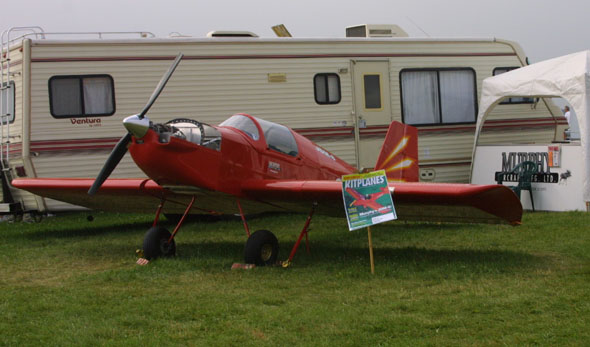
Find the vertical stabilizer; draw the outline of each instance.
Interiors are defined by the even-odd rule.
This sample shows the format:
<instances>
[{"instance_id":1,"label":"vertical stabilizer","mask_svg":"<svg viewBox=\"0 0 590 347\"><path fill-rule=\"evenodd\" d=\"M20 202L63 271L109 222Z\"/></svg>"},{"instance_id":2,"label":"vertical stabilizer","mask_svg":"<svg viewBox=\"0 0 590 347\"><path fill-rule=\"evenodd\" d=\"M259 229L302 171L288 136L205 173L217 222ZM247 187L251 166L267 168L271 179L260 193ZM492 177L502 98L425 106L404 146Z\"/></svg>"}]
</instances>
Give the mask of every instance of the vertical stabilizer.
<instances>
[{"instance_id":1,"label":"vertical stabilizer","mask_svg":"<svg viewBox=\"0 0 590 347\"><path fill-rule=\"evenodd\" d=\"M417 182L419 179L418 154L418 137L417 128L394 121L390 125L374 170L385 170L389 182Z\"/></svg>"}]
</instances>

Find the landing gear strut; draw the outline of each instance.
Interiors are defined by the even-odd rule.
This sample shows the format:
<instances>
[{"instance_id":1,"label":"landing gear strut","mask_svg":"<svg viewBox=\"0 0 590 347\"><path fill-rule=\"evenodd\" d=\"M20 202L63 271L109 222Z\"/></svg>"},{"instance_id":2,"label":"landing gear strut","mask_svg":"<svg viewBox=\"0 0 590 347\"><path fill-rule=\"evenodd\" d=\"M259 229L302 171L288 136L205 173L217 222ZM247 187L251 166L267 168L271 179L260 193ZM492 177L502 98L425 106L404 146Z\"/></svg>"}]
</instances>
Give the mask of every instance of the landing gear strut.
<instances>
[{"instance_id":1,"label":"landing gear strut","mask_svg":"<svg viewBox=\"0 0 590 347\"><path fill-rule=\"evenodd\" d=\"M176 249L174 237L183 223L186 217L190 211L195 201L195 197L193 196L191 201L180 219L173 232L171 233L165 228L159 225L158 226L158 221L165 202L163 198L156 212L156 215L152 227L147 232L144 238L143 247L143 257L148 260L155 259L159 257L170 257L175 255Z\"/></svg>"},{"instance_id":2,"label":"landing gear strut","mask_svg":"<svg viewBox=\"0 0 590 347\"><path fill-rule=\"evenodd\" d=\"M249 230L239 199L237 202L240 214L246 231L249 236L245 246L244 259L246 264L254 264L258 266L273 265L277 263L279 248L278 241L275 235L271 232L267 230L259 230L250 235ZM288 259L280 264L285 268L290 266L304 236L306 243L307 253L310 253L308 236L309 226L317 204L314 203L303 228L300 233L298 239L292 249Z\"/></svg>"},{"instance_id":3,"label":"landing gear strut","mask_svg":"<svg viewBox=\"0 0 590 347\"><path fill-rule=\"evenodd\" d=\"M298 239L294 245L288 259L282 262L282 267L286 268L290 266L297 251L304 235L305 235L306 239L306 243L307 253L310 254L309 245L309 237L308 239L309 226L316 208L317 204L318 203L314 203L310 212L308 216L305 224L299 235Z\"/></svg>"}]
</instances>

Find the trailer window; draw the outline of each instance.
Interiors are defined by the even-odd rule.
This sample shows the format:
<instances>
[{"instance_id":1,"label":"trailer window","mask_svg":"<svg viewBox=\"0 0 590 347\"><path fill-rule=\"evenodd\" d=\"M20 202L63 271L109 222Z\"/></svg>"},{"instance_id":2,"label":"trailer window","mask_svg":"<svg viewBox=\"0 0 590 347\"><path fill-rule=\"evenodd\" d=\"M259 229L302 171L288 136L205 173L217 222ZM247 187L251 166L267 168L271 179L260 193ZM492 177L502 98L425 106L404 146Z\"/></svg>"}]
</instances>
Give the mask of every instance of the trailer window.
<instances>
[{"instance_id":1,"label":"trailer window","mask_svg":"<svg viewBox=\"0 0 590 347\"><path fill-rule=\"evenodd\" d=\"M464 123L475 123L477 114L475 70L468 68L451 69L405 69L400 72L400 77L402 108L402 118L404 123L414 125L455 124Z\"/></svg>"},{"instance_id":2,"label":"trailer window","mask_svg":"<svg viewBox=\"0 0 590 347\"><path fill-rule=\"evenodd\" d=\"M1 120L0 118L2 124L10 123L14 122L15 116L15 85L13 81L8 82L10 83L3 83L0 90L0 112Z\"/></svg>"},{"instance_id":3,"label":"trailer window","mask_svg":"<svg viewBox=\"0 0 590 347\"><path fill-rule=\"evenodd\" d=\"M365 110L382 110L381 97L381 75L377 74L366 74L363 76L364 84L364 88Z\"/></svg>"},{"instance_id":4,"label":"trailer window","mask_svg":"<svg viewBox=\"0 0 590 347\"><path fill-rule=\"evenodd\" d=\"M87 117L100 116L109 116L115 114L114 82L112 77L108 75L87 75L83 76L54 76L50 78L49 83L50 111L52 116L56 118Z\"/></svg>"},{"instance_id":5,"label":"trailer window","mask_svg":"<svg viewBox=\"0 0 590 347\"><path fill-rule=\"evenodd\" d=\"M316 103L321 104L337 104L341 101L341 96L340 79L338 75L334 73L321 73L314 76L314 89L315 99Z\"/></svg>"},{"instance_id":6,"label":"trailer window","mask_svg":"<svg viewBox=\"0 0 590 347\"><path fill-rule=\"evenodd\" d=\"M501 105L506 104L533 104L534 102L534 98L526 97L511 97L505 99L501 102L500 103ZM520 68L518 67L498 67L493 70L493 76L499 75L506 72L516 69Z\"/></svg>"}]
</instances>

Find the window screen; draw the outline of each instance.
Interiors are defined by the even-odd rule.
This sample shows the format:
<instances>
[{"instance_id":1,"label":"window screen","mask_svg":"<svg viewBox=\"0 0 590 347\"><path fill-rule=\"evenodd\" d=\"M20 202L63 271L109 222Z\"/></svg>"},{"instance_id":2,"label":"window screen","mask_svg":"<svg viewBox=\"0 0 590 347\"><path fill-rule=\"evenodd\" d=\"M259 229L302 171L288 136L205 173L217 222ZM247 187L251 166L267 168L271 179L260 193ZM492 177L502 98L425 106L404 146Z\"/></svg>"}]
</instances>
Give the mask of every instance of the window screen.
<instances>
[{"instance_id":1,"label":"window screen","mask_svg":"<svg viewBox=\"0 0 590 347\"><path fill-rule=\"evenodd\" d=\"M439 71L440 101L442 123L461 123L475 121L476 113L475 80L473 71L469 70L459 70L455 71Z\"/></svg>"},{"instance_id":2,"label":"window screen","mask_svg":"<svg viewBox=\"0 0 590 347\"><path fill-rule=\"evenodd\" d=\"M10 81L10 83L5 83L1 86L0 93L0 110L1 122L4 124L13 122L15 118L15 87L14 82Z\"/></svg>"},{"instance_id":3,"label":"window screen","mask_svg":"<svg viewBox=\"0 0 590 347\"><path fill-rule=\"evenodd\" d=\"M316 74L314 77L314 87L315 99L316 103L321 104L336 104L340 102L341 98L340 79L338 75L333 73L323 73L321 74Z\"/></svg>"},{"instance_id":4,"label":"window screen","mask_svg":"<svg viewBox=\"0 0 590 347\"><path fill-rule=\"evenodd\" d=\"M88 76L54 76L49 81L50 109L52 115L56 118L82 117L95 116L108 116L115 113L114 89L112 77L107 75L90 75Z\"/></svg>"},{"instance_id":5,"label":"window screen","mask_svg":"<svg viewBox=\"0 0 590 347\"><path fill-rule=\"evenodd\" d=\"M473 123L476 119L477 110L476 101L475 72L471 69L427 69L425 70L403 70L400 74L400 81L402 93L402 116L405 123L415 125L440 124Z\"/></svg>"}]
</instances>

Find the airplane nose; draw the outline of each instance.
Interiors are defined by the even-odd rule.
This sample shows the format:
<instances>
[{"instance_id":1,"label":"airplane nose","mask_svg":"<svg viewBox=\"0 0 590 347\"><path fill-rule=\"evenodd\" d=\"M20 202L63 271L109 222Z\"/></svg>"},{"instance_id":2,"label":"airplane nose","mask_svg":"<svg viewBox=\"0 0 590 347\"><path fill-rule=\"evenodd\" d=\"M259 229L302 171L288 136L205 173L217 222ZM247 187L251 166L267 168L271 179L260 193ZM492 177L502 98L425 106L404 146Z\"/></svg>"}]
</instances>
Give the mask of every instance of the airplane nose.
<instances>
[{"instance_id":1,"label":"airplane nose","mask_svg":"<svg viewBox=\"0 0 590 347\"><path fill-rule=\"evenodd\" d=\"M149 129L150 120L145 116L140 119L138 115L134 115L128 117L123 120L123 124L129 133L130 133L135 137L139 139L146 135Z\"/></svg>"}]
</instances>

